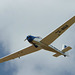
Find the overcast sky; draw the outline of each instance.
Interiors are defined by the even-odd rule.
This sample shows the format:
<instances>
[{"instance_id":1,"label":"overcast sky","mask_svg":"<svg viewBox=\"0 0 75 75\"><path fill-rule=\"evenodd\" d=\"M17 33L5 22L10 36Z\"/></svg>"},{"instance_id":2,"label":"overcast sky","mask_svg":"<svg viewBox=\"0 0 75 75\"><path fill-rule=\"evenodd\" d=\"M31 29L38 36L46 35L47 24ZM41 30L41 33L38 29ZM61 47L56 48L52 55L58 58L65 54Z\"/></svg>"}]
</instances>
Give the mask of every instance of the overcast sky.
<instances>
[{"instance_id":1,"label":"overcast sky","mask_svg":"<svg viewBox=\"0 0 75 75\"><path fill-rule=\"evenodd\" d=\"M58 27L68 20L72 17L75 16L75 0L0 0L0 57L2 57L14 52L18 51L19 50L27 47L31 45L26 41L27 42L23 42L27 35L39 36L43 38L46 36ZM75 24L72 25L65 33L54 42L51 44L59 49L61 49L62 45L65 44L69 45L73 48L71 49L73 50L69 51L69 57L63 58L65 57L61 56L57 58L53 57L53 53L43 50L37 52L24 56L19 59L18 58L7 62L1 63L0 64L0 74L3 75L75 75Z\"/></svg>"}]
</instances>

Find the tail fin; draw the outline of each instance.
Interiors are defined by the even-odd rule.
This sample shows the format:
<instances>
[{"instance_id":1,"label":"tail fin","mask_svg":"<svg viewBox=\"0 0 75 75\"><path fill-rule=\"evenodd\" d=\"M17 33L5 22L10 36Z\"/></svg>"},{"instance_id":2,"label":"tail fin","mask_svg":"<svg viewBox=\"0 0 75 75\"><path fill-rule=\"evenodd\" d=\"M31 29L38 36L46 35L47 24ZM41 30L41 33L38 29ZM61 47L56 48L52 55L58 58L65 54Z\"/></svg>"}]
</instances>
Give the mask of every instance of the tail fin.
<instances>
[{"instance_id":1,"label":"tail fin","mask_svg":"<svg viewBox=\"0 0 75 75\"><path fill-rule=\"evenodd\" d=\"M69 46L65 48L61 51L65 53L66 52L70 50L71 49L73 49Z\"/></svg>"},{"instance_id":2,"label":"tail fin","mask_svg":"<svg viewBox=\"0 0 75 75\"><path fill-rule=\"evenodd\" d=\"M62 46L62 50L66 48L67 46L63 44Z\"/></svg>"},{"instance_id":3,"label":"tail fin","mask_svg":"<svg viewBox=\"0 0 75 75\"><path fill-rule=\"evenodd\" d=\"M57 57L61 55L67 56L65 52L70 51L68 50L72 49L70 46L66 47L68 46L64 45L64 49L61 51L65 54L59 54L57 53L52 56Z\"/></svg>"}]
</instances>

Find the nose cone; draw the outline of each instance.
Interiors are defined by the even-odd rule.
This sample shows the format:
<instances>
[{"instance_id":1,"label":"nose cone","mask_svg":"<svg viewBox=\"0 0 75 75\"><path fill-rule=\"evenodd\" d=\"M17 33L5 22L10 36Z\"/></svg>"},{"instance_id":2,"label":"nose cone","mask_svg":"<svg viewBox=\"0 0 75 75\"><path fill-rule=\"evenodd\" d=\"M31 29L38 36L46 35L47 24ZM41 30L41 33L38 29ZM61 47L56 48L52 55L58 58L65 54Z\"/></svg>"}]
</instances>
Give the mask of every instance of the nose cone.
<instances>
[{"instance_id":1,"label":"nose cone","mask_svg":"<svg viewBox=\"0 0 75 75\"><path fill-rule=\"evenodd\" d=\"M30 36L27 36L27 40L29 37Z\"/></svg>"},{"instance_id":2,"label":"nose cone","mask_svg":"<svg viewBox=\"0 0 75 75\"><path fill-rule=\"evenodd\" d=\"M31 38L31 35L28 35L27 38L27 40Z\"/></svg>"}]
</instances>

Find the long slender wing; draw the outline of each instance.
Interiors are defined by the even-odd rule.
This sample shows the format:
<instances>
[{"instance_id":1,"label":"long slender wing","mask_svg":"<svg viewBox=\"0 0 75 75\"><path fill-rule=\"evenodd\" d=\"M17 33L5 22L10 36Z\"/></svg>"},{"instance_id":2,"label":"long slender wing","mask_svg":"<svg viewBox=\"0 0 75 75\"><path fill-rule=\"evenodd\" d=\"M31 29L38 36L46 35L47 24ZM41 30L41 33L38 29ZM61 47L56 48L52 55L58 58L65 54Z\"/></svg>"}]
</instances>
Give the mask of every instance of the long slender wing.
<instances>
[{"instance_id":1,"label":"long slender wing","mask_svg":"<svg viewBox=\"0 0 75 75\"><path fill-rule=\"evenodd\" d=\"M42 48L37 47L39 48L35 48L34 46L30 46L30 47L24 49L17 52L4 57L0 59L0 63L10 60L15 58L20 57L24 55L26 55L37 51L41 49Z\"/></svg>"},{"instance_id":2,"label":"long slender wing","mask_svg":"<svg viewBox=\"0 0 75 75\"><path fill-rule=\"evenodd\" d=\"M65 23L58 28L50 34L40 41L48 45L50 44L55 40L63 33L74 23L75 23L75 16L73 17Z\"/></svg>"}]
</instances>

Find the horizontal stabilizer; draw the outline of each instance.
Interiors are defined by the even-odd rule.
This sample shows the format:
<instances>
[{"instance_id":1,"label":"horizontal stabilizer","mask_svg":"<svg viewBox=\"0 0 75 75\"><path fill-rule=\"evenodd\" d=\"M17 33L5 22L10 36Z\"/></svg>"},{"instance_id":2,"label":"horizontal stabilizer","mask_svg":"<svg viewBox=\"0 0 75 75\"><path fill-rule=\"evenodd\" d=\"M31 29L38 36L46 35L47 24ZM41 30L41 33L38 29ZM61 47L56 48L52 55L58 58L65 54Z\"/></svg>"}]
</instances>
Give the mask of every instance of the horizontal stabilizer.
<instances>
[{"instance_id":1,"label":"horizontal stabilizer","mask_svg":"<svg viewBox=\"0 0 75 75\"><path fill-rule=\"evenodd\" d=\"M61 55L62 54L60 54L57 53L52 56L57 57Z\"/></svg>"},{"instance_id":2,"label":"horizontal stabilizer","mask_svg":"<svg viewBox=\"0 0 75 75\"><path fill-rule=\"evenodd\" d=\"M64 53L70 50L71 49L73 49L71 47L67 47L61 51ZM57 53L52 56L57 57L64 54L59 54ZM65 54L64 55L65 57Z\"/></svg>"},{"instance_id":3,"label":"horizontal stabilizer","mask_svg":"<svg viewBox=\"0 0 75 75\"><path fill-rule=\"evenodd\" d=\"M69 45L68 47L62 50L62 52L66 52L70 50L71 49L72 49Z\"/></svg>"}]
</instances>

